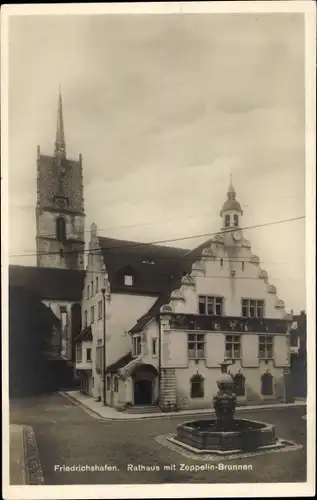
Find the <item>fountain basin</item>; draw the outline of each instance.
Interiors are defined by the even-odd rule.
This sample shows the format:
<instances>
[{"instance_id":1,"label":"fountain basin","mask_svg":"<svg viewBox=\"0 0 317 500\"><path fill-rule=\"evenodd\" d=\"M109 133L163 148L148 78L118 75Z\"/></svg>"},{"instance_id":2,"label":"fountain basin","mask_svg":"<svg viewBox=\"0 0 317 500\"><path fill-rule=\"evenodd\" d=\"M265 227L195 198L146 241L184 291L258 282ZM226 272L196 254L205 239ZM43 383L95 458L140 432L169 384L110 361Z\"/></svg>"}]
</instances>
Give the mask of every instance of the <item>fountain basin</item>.
<instances>
[{"instance_id":1,"label":"fountain basin","mask_svg":"<svg viewBox=\"0 0 317 500\"><path fill-rule=\"evenodd\" d=\"M190 446L198 450L203 450L207 452L226 452L230 451L251 452L269 446L276 445L277 441L275 433L275 426L261 422L242 419L236 419L232 420L225 430L220 428L216 419L210 420L200 420L178 425L175 440Z\"/></svg>"}]
</instances>

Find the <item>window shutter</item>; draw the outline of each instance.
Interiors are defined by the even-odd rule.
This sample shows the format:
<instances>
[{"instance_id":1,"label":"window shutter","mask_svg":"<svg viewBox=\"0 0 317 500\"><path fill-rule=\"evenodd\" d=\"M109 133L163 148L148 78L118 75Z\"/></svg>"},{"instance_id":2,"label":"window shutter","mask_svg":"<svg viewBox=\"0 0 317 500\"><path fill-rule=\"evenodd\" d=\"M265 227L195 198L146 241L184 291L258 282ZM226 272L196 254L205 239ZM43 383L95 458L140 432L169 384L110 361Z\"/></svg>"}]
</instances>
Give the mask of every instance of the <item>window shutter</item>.
<instances>
[{"instance_id":1,"label":"window shutter","mask_svg":"<svg viewBox=\"0 0 317 500\"><path fill-rule=\"evenodd\" d=\"M212 332L212 333L206 335L206 365L208 368L215 367L219 368L221 363L223 363L224 359L225 352L225 338L224 334Z\"/></svg>"},{"instance_id":2,"label":"window shutter","mask_svg":"<svg viewBox=\"0 0 317 500\"><path fill-rule=\"evenodd\" d=\"M273 345L274 365L277 367L284 367L289 366L290 362L289 357L289 353L288 340L286 336L280 335L276 335L273 340Z\"/></svg>"},{"instance_id":3,"label":"window shutter","mask_svg":"<svg viewBox=\"0 0 317 500\"><path fill-rule=\"evenodd\" d=\"M241 337L242 354L241 358L241 365L248 368L257 367L259 366L259 361L258 357L259 345L258 335L250 334L249 335L244 333Z\"/></svg>"}]
</instances>

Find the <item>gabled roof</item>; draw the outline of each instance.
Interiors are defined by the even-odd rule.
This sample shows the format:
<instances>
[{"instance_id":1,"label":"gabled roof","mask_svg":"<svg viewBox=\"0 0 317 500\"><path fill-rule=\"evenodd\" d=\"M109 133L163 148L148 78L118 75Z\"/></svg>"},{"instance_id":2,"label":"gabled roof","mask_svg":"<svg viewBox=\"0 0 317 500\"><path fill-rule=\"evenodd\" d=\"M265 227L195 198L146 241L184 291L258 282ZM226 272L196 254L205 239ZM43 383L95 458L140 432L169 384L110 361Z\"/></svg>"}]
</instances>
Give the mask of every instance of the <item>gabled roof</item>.
<instances>
[{"instance_id":1,"label":"gabled roof","mask_svg":"<svg viewBox=\"0 0 317 500\"><path fill-rule=\"evenodd\" d=\"M43 300L53 300L77 302L81 301L83 286L84 288L84 278L85 272L77 270L67 270L55 268L46 268L26 266L17 266L9 265L9 287L14 286L23 288L37 294Z\"/></svg>"},{"instance_id":2,"label":"gabled roof","mask_svg":"<svg viewBox=\"0 0 317 500\"><path fill-rule=\"evenodd\" d=\"M160 295L164 292L168 283L174 278L181 259L189 251L186 249L176 248L110 238L103 237L99 237L99 243L101 247L104 261L108 274L112 292ZM124 285L120 278L125 272L126 269L128 273L133 273L135 278L135 284L129 287Z\"/></svg>"},{"instance_id":3,"label":"gabled roof","mask_svg":"<svg viewBox=\"0 0 317 500\"><path fill-rule=\"evenodd\" d=\"M132 352L130 352L122 357L114 363L110 365L106 368L106 372L111 373L115 373L120 369L124 367L130 362L134 359L132 355Z\"/></svg>"}]
</instances>

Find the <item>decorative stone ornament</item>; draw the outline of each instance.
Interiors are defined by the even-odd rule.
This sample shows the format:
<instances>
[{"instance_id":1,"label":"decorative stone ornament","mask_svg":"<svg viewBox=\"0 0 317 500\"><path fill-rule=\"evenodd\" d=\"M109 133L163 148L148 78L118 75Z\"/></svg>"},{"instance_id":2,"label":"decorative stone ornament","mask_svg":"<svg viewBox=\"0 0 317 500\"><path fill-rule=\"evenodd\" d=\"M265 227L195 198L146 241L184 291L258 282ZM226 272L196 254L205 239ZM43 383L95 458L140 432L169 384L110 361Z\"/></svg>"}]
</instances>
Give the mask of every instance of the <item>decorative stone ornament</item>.
<instances>
[{"instance_id":1,"label":"decorative stone ornament","mask_svg":"<svg viewBox=\"0 0 317 500\"><path fill-rule=\"evenodd\" d=\"M278 298L275 304L275 308L281 308L281 309L285 308L285 304L283 300L279 299Z\"/></svg>"},{"instance_id":2,"label":"decorative stone ornament","mask_svg":"<svg viewBox=\"0 0 317 500\"><path fill-rule=\"evenodd\" d=\"M269 293L276 294L277 290L275 286L271 284L268 284L267 291Z\"/></svg>"},{"instance_id":3,"label":"decorative stone ornament","mask_svg":"<svg viewBox=\"0 0 317 500\"><path fill-rule=\"evenodd\" d=\"M171 307L172 306L167 305L164 305L160 308L160 312L165 313L172 313L173 311Z\"/></svg>"},{"instance_id":4,"label":"decorative stone ornament","mask_svg":"<svg viewBox=\"0 0 317 500\"><path fill-rule=\"evenodd\" d=\"M249 241L245 239L243 239L241 243L241 246L245 248L251 248L251 244L250 241Z\"/></svg>"},{"instance_id":5,"label":"decorative stone ornament","mask_svg":"<svg viewBox=\"0 0 317 500\"><path fill-rule=\"evenodd\" d=\"M214 257L214 253L211 247L209 247L205 248L202 252L202 257L207 258L212 258Z\"/></svg>"},{"instance_id":6,"label":"decorative stone ornament","mask_svg":"<svg viewBox=\"0 0 317 500\"><path fill-rule=\"evenodd\" d=\"M212 242L215 243L223 244L224 243L223 236L220 234L216 234L213 238Z\"/></svg>"},{"instance_id":7,"label":"decorative stone ornament","mask_svg":"<svg viewBox=\"0 0 317 500\"><path fill-rule=\"evenodd\" d=\"M261 269L259 273L259 278L261 279L268 280L268 274L265 270Z\"/></svg>"},{"instance_id":8,"label":"decorative stone ornament","mask_svg":"<svg viewBox=\"0 0 317 500\"><path fill-rule=\"evenodd\" d=\"M180 291L182 290L174 290L171 295L171 300L180 300L185 301L185 298L182 292Z\"/></svg>"},{"instance_id":9,"label":"decorative stone ornament","mask_svg":"<svg viewBox=\"0 0 317 500\"><path fill-rule=\"evenodd\" d=\"M193 286L195 285L195 281L194 281L193 277L192 277L188 274L187 274L183 276L181 282L182 285Z\"/></svg>"},{"instance_id":10,"label":"decorative stone ornament","mask_svg":"<svg viewBox=\"0 0 317 500\"><path fill-rule=\"evenodd\" d=\"M260 260L258 256L254 254L253 254L251 258L251 262L255 264L259 264L260 262Z\"/></svg>"}]
</instances>

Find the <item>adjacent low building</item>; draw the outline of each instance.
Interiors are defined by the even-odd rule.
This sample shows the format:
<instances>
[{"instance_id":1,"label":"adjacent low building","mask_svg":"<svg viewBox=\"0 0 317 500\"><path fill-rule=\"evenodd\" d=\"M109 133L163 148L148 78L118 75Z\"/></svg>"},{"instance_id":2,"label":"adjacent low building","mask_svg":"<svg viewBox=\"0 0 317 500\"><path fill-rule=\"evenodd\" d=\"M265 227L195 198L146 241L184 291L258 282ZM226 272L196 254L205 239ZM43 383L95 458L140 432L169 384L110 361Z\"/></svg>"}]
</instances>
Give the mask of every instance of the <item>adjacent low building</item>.
<instances>
[{"instance_id":1,"label":"adjacent low building","mask_svg":"<svg viewBox=\"0 0 317 500\"><path fill-rule=\"evenodd\" d=\"M96 225L92 226L82 306L84 328L78 338L78 355L76 367L82 375L84 391L109 405L122 409L133 406L158 405L162 407L199 408L211 406L213 397L217 391L216 381L220 374L221 364L225 362L236 383L236 392L241 403L268 401L288 401L291 397L289 372L290 362L289 328L293 316L286 314L284 302L279 298L275 287L269 280L267 272L261 268L259 257L253 254L250 242L245 239L241 225L243 213L231 182L221 213L221 229L215 236L193 250L163 247L98 237Z\"/></svg>"}]
</instances>

